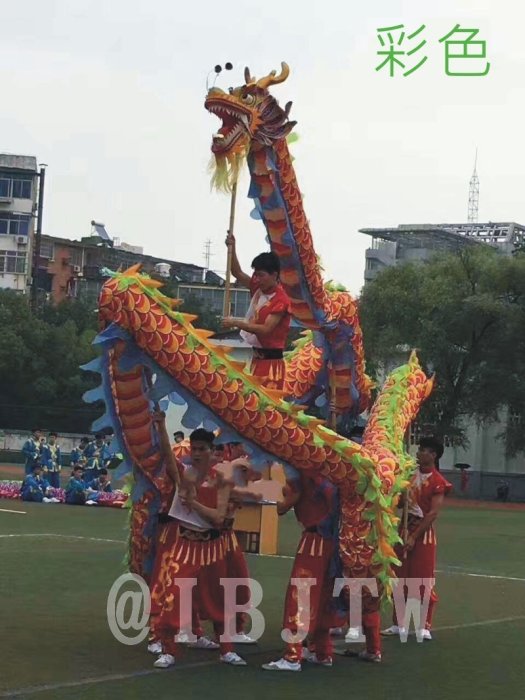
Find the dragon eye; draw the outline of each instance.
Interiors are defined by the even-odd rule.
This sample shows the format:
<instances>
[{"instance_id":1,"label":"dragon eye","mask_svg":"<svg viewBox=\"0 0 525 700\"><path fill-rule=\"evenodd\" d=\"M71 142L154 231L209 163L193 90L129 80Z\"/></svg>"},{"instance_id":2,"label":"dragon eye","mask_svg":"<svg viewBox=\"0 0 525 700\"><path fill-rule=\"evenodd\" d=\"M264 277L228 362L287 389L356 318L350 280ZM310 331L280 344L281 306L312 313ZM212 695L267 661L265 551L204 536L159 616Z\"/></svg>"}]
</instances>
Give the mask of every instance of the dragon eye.
<instances>
[{"instance_id":1,"label":"dragon eye","mask_svg":"<svg viewBox=\"0 0 525 700\"><path fill-rule=\"evenodd\" d=\"M247 93L243 95L242 96L242 101L250 105L254 103L255 99L255 98L252 94L248 93Z\"/></svg>"}]
</instances>

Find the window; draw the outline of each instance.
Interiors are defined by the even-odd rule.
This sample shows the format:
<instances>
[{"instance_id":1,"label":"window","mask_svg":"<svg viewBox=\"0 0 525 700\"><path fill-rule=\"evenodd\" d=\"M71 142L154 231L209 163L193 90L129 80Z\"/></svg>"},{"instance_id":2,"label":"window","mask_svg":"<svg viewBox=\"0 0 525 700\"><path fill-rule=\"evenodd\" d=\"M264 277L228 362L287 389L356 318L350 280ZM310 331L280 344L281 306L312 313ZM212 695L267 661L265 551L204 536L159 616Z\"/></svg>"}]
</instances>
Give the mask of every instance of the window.
<instances>
[{"instance_id":1,"label":"window","mask_svg":"<svg viewBox=\"0 0 525 700\"><path fill-rule=\"evenodd\" d=\"M6 178L0 178L0 197L2 197L6 198L10 197L10 188L11 180Z\"/></svg>"},{"instance_id":2,"label":"window","mask_svg":"<svg viewBox=\"0 0 525 700\"><path fill-rule=\"evenodd\" d=\"M31 199L32 184L31 180L19 179L14 179L12 182L12 197L22 199Z\"/></svg>"},{"instance_id":3,"label":"window","mask_svg":"<svg viewBox=\"0 0 525 700\"><path fill-rule=\"evenodd\" d=\"M0 273L8 272L6 273L24 274L26 270L26 254L22 252L0 250Z\"/></svg>"},{"instance_id":4,"label":"window","mask_svg":"<svg viewBox=\"0 0 525 700\"><path fill-rule=\"evenodd\" d=\"M82 267L83 262L82 257L83 257L81 248L69 248L70 260L70 265Z\"/></svg>"},{"instance_id":5,"label":"window","mask_svg":"<svg viewBox=\"0 0 525 700\"><path fill-rule=\"evenodd\" d=\"M0 219L0 235L15 235L13 236L22 235L27 236L29 232L30 216L16 215L12 216L8 216Z\"/></svg>"},{"instance_id":6,"label":"window","mask_svg":"<svg viewBox=\"0 0 525 700\"><path fill-rule=\"evenodd\" d=\"M51 260L54 260L54 246L52 242L46 240L42 240L41 243L40 253L40 257Z\"/></svg>"}]
</instances>

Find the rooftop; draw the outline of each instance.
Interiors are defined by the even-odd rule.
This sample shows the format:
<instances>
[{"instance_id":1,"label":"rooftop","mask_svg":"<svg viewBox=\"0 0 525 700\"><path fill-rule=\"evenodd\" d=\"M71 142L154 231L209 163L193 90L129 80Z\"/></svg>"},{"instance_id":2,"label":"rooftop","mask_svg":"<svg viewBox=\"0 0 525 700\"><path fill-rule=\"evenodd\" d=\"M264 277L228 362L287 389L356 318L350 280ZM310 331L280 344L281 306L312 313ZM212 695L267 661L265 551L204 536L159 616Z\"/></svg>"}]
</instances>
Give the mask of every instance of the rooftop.
<instances>
[{"instance_id":1,"label":"rooftop","mask_svg":"<svg viewBox=\"0 0 525 700\"><path fill-rule=\"evenodd\" d=\"M4 168L16 170L23 170L37 172L37 161L36 157L32 156L17 155L5 153L0 153L0 169Z\"/></svg>"},{"instance_id":2,"label":"rooftop","mask_svg":"<svg viewBox=\"0 0 525 700\"><path fill-rule=\"evenodd\" d=\"M437 224L403 224L396 227L378 228L367 228L359 229L360 232L373 237L395 242L402 242L410 244L416 244L430 238L451 245L463 245L467 242L472 244L483 242L495 244L508 242L512 242L518 237L522 237L525 232L525 226L512 222L489 222L483 223Z\"/></svg>"}]
</instances>

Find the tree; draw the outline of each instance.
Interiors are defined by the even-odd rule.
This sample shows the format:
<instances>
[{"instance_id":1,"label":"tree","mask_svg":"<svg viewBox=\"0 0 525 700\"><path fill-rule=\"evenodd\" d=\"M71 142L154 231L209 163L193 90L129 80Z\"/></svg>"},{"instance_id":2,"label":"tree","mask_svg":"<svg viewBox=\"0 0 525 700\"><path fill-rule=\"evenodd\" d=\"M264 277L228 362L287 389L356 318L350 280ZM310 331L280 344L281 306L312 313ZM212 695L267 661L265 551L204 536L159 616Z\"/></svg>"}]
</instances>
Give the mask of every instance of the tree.
<instances>
[{"instance_id":1,"label":"tree","mask_svg":"<svg viewBox=\"0 0 525 700\"><path fill-rule=\"evenodd\" d=\"M439 255L426 264L408 264L387 269L364 288L360 304L366 352L371 366L388 366L399 359L402 349L415 348L427 371L436 373L436 387L431 400L424 405L421 415L422 421L432 424L438 432L461 444L465 442L465 422L468 416L480 421L494 421L509 409L516 415L525 414L525 256L504 257L488 246L471 246L453 254ZM509 425L504 436L508 452L512 454L525 449L523 431Z\"/></svg>"},{"instance_id":2,"label":"tree","mask_svg":"<svg viewBox=\"0 0 525 700\"><path fill-rule=\"evenodd\" d=\"M0 425L4 428L17 428L30 429L37 426L64 432L85 432L90 430L91 423L100 413L100 407L89 406L83 403L82 394L96 384L96 378L80 370L79 366L87 362L95 356L95 350L91 344L96 332L83 321L81 310L71 305L42 311L43 316L53 317L54 324L32 315L25 297L8 290L0 292L0 322L2 329L0 336L0 384L2 388L0 403ZM68 319L67 310L74 317Z\"/></svg>"}]
</instances>

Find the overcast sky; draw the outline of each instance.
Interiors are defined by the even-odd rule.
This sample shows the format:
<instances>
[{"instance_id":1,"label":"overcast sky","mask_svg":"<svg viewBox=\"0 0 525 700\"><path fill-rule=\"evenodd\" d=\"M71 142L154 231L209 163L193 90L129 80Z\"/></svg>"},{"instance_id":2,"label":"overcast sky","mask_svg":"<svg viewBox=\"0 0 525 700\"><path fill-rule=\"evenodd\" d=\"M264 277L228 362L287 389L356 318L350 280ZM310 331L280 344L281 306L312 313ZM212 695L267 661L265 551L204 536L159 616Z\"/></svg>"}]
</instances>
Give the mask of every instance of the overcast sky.
<instances>
[{"instance_id":1,"label":"overcast sky","mask_svg":"<svg viewBox=\"0 0 525 700\"><path fill-rule=\"evenodd\" d=\"M363 281L364 252L371 239L357 232L359 228L425 222L457 222L466 220L469 183L476 145L479 149L480 220L514 220L525 224L524 137L525 11L517 0L379 0L359 3L337 0L308 3L283 0L177 3L169 0L30 0L21 3L2 3L0 27L0 151L33 155L48 166L44 233L73 239L89 233L91 218L104 222L111 235L144 248L146 253L202 264L205 239L212 240L212 269L225 270L224 232L228 222L228 197L210 192L207 169L211 136L220 122L203 109L206 76L216 63L233 62L234 70L219 77L218 86L241 85L244 64L258 77L287 60L292 70L289 80L272 90L283 104L293 99L292 117L298 121L299 142L292 147L298 179L326 275L358 293ZM486 40L490 72L486 77L461 78L444 75L444 46L437 41L457 24L481 30L478 38ZM376 28L402 23L410 34L425 24L426 45L409 60L411 66L427 55L427 62L410 76L390 78L385 70L377 72L379 43ZM252 257L265 248L263 225L249 218L248 173L240 185L237 227L240 255L248 269Z\"/></svg>"}]
</instances>

